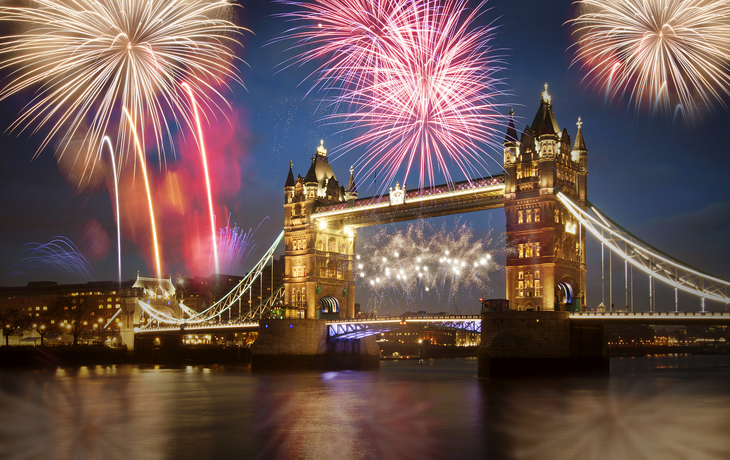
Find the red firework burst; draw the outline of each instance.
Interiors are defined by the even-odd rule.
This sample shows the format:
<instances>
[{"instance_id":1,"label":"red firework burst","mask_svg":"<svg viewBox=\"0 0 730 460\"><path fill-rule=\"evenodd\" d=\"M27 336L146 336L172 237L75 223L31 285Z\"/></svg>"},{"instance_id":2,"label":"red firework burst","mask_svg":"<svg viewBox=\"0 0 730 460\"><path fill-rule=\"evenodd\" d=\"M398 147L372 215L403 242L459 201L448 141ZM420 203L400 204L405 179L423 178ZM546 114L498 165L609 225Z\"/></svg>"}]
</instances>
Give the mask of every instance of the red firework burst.
<instances>
[{"instance_id":1,"label":"red firework burst","mask_svg":"<svg viewBox=\"0 0 730 460\"><path fill-rule=\"evenodd\" d=\"M281 40L293 40L292 49L299 51L285 66L324 60L310 77L315 81L312 89L324 93L329 110L323 121L357 132L355 136L340 147L340 155L356 149L365 149L357 162L361 173L367 176L380 169L386 187L402 171L405 182L412 170L418 170L420 188L435 185L435 174L438 169L448 182L454 181L448 167L456 167L467 179L483 175L490 158L488 151L502 148L498 138L504 131L505 119L495 98L505 94L499 73L503 70L503 62L492 45L495 26L485 20L485 2L481 2L473 9L467 8L465 0L319 0L305 4L297 3L298 11L282 15L299 24L282 35ZM294 4L288 0L281 3Z\"/></svg>"}]
</instances>

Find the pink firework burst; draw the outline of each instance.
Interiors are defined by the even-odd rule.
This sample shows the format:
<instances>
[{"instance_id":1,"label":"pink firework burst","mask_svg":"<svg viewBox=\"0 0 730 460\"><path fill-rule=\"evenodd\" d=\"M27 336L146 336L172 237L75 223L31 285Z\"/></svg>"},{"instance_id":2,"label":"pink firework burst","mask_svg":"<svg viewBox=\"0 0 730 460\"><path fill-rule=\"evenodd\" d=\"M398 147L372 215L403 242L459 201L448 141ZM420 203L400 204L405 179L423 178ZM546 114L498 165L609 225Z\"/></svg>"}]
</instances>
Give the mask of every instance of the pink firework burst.
<instances>
[{"instance_id":1,"label":"pink firework burst","mask_svg":"<svg viewBox=\"0 0 730 460\"><path fill-rule=\"evenodd\" d=\"M412 170L418 170L420 188L435 185L435 174L438 170L449 183L453 181L449 168L457 168L467 179L483 175L491 158L488 151L500 149L499 137L504 131L505 120L495 99L505 94L499 74L503 69L503 62L492 45L495 27L484 19L485 1L468 9L465 0L321 0L304 4L281 0L282 4L296 4L300 10L282 15L299 24L283 35L282 40L293 40L293 49L300 52L284 66L324 60L312 75L315 89L324 94L329 110L324 119L326 123L344 126L343 130L353 130L358 134L340 147L340 155L359 148L366 149L356 164L363 175L368 176L380 170L386 187L402 171L405 182Z\"/></svg>"}]
</instances>

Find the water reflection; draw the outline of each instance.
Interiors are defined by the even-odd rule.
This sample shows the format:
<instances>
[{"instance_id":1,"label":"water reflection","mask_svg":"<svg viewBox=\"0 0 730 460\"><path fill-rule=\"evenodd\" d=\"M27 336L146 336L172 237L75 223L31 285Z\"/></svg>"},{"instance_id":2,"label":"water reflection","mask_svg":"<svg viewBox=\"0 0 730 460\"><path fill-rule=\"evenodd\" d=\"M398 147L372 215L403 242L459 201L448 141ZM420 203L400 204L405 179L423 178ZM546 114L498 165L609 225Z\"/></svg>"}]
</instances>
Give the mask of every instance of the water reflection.
<instances>
[{"instance_id":1,"label":"water reflection","mask_svg":"<svg viewBox=\"0 0 730 460\"><path fill-rule=\"evenodd\" d=\"M86 367L47 374L41 373L2 373L0 403L2 414L0 421L0 458L25 459L124 459L136 458L157 459L164 458L165 433L161 423L160 403L156 395L145 390L143 386L131 382L127 379L100 379L96 376L107 374L114 377L115 369L95 368L93 373Z\"/></svg>"},{"instance_id":2,"label":"water reflection","mask_svg":"<svg viewBox=\"0 0 730 460\"><path fill-rule=\"evenodd\" d=\"M60 370L50 373L0 372L0 458L54 459L139 458L200 459L204 458L311 459L628 459L680 458L707 459L730 458L730 357L673 357L641 358L612 362L613 375L606 379L578 379L478 381L475 360L444 360L383 363L380 372L345 372L252 374L243 368L189 366L177 368L147 368L126 366Z\"/></svg>"}]
</instances>

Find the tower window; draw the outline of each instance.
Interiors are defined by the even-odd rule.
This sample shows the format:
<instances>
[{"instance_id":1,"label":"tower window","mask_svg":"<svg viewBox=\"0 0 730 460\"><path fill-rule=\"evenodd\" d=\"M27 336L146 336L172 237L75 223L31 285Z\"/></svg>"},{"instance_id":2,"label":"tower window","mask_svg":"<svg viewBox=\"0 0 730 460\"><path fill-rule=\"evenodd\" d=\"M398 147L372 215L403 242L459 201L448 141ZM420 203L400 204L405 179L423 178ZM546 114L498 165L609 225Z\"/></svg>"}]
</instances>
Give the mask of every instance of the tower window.
<instances>
[{"instance_id":1,"label":"tower window","mask_svg":"<svg viewBox=\"0 0 730 460\"><path fill-rule=\"evenodd\" d=\"M532 210L527 210L526 213L526 221L527 223L531 223L532 221Z\"/></svg>"},{"instance_id":2,"label":"tower window","mask_svg":"<svg viewBox=\"0 0 730 460\"><path fill-rule=\"evenodd\" d=\"M535 222L540 222L540 208L536 208L535 211Z\"/></svg>"},{"instance_id":3,"label":"tower window","mask_svg":"<svg viewBox=\"0 0 730 460\"><path fill-rule=\"evenodd\" d=\"M519 211L517 212L518 216L518 222L516 223L523 223L523 211Z\"/></svg>"}]
</instances>

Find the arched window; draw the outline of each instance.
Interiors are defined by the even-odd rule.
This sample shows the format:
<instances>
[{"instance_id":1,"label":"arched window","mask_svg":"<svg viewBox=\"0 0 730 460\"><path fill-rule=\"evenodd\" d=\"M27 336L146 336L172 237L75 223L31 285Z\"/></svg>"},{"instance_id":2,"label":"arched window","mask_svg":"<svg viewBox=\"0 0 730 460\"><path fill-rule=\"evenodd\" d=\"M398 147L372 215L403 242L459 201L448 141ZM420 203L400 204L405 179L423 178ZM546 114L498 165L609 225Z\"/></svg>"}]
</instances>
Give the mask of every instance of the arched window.
<instances>
[{"instance_id":1,"label":"arched window","mask_svg":"<svg viewBox=\"0 0 730 460\"><path fill-rule=\"evenodd\" d=\"M554 217L555 223L560 223L560 213L558 209L555 209L554 213Z\"/></svg>"},{"instance_id":2,"label":"arched window","mask_svg":"<svg viewBox=\"0 0 730 460\"><path fill-rule=\"evenodd\" d=\"M332 237L330 237L328 241L328 246L327 250L331 252L335 252L337 249L336 238Z\"/></svg>"},{"instance_id":3,"label":"arched window","mask_svg":"<svg viewBox=\"0 0 730 460\"><path fill-rule=\"evenodd\" d=\"M523 211L519 211L517 212L518 218L517 223L523 223Z\"/></svg>"},{"instance_id":4,"label":"arched window","mask_svg":"<svg viewBox=\"0 0 730 460\"><path fill-rule=\"evenodd\" d=\"M519 258L523 258L524 256L524 246L523 244L519 244L518 249L519 247Z\"/></svg>"},{"instance_id":5,"label":"arched window","mask_svg":"<svg viewBox=\"0 0 730 460\"><path fill-rule=\"evenodd\" d=\"M535 222L540 222L540 208L536 208L535 211Z\"/></svg>"},{"instance_id":6,"label":"arched window","mask_svg":"<svg viewBox=\"0 0 730 460\"><path fill-rule=\"evenodd\" d=\"M532 221L532 210L527 210L526 213L526 221L527 223L531 223Z\"/></svg>"}]
</instances>

